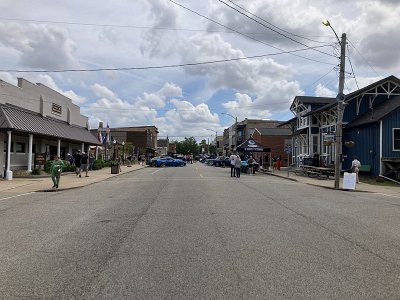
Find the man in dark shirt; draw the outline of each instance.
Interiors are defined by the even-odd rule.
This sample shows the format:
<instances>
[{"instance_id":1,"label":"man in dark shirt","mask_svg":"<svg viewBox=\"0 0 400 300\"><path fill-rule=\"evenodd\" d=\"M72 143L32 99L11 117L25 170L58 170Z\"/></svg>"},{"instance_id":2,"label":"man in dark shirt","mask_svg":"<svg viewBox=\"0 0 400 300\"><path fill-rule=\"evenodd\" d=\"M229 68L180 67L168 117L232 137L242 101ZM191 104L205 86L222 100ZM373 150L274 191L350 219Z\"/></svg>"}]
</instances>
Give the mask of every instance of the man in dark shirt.
<instances>
[{"instance_id":1,"label":"man in dark shirt","mask_svg":"<svg viewBox=\"0 0 400 300\"><path fill-rule=\"evenodd\" d=\"M82 155L79 149L74 155L74 161L76 169L76 175L80 175L78 176L81 177L81 173Z\"/></svg>"}]
</instances>

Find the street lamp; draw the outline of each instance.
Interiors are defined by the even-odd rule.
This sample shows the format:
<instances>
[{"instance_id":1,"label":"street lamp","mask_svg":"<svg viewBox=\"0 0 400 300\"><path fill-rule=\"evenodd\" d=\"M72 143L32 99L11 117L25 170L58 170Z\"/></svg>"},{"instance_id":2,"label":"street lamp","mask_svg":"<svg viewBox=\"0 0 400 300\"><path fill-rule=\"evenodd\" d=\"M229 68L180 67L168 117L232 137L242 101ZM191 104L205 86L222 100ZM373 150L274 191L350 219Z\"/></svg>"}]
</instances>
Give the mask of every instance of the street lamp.
<instances>
[{"instance_id":1,"label":"street lamp","mask_svg":"<svg viewBox=\"0 0 400 300\"><path fill-rule=\"evenodd\" d=\"M217 131L211 129L207 129L207 130L215 132L215 150L216 156L218 156L217 141Z\"/></svg>"},{"instance_id":2,"label":"street lamp","mask_svg":"<svg viewBox=\"0 0 400 300\"><path fill-rule=\"evenodd\" d=\"M116 145L117 141L115 140L113 140L114 147L113 154L113 159L115 162L116 158Z\"/></svg>"},{"instance_id":3,"label":"street lamp","mask_svg":"<svg viewBox=\"0 0 400 300\"><path fill-rule=\"evenodd\" d=\"M338 93L336 98L337 102L337 112L336 133L335 156L335 177L334 188L339 190L340 176L340 169L342 154L342 131L343 119L344 107L343 105L345 97L343 93L345 80L345 57L346 37L346 33L342 33L341 40L340 39L328 20L323 20L323 25L330 27L334 33L341 47L340 62L339 84Z\"/></svg>"},{"instance_id":4,"label":"street lamp","mask_svg":"<svg viewBox=\"0 0 400 300\"><path fill-rule=\"evenodd\" d=\"M237 146L237 137L236 139L237 133L237 116L235 117L232 115L231 114L222 112L221 115L226 115L232 117L235 121L234 131L235 135L234 134L235 138L235 142L232 135L232 144L235 146Z\"/></svg>"},{"instance_id":5,"label":"street lamp","mask_svg":"<svg viewBox=\"0 0 400 300\"><path fill-rule=\"evenodd\" d=\"M123 148L123 154L122 161L124 164L125 158L125 150L124 152L125 145L125 141L121 141L123 142L121 143Z\"/></svg>"}]
</instances>

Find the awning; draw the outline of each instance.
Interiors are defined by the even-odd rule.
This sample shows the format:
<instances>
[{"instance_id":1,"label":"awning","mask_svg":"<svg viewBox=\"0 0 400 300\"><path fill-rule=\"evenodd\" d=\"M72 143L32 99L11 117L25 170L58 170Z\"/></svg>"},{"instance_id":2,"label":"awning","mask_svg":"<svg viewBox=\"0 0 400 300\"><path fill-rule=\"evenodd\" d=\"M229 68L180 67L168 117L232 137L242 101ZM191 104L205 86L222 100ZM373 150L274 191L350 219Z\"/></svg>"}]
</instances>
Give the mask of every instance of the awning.
<instances>
[{"instance_id":1,"label":"awning","mask_svg":"<svg viewBox=\"0 0 400 300\"><path fill-rule=\"evenodd\" d=\"M0 107L0 131L11 131L15 133L24 133L47 137L57 138L79 143L87 143L93 145L102 145L97 139L87 128L78 126L71 125L64 121L49 117L44 117L37 113L15 106L2 104Z\"/></svg>"},{"instance_id":2,"label":"awning","mask_svg":"<svg viewBox=\"0 0 400 300\"><path fill-rule=\"evenodd\" d=\"M238 146L237 146L236 150L238 151L245 152L271 152L271 148L268 148L256 142L253 138L250 138L244 142Z\"/></svg>"}]
</instances>

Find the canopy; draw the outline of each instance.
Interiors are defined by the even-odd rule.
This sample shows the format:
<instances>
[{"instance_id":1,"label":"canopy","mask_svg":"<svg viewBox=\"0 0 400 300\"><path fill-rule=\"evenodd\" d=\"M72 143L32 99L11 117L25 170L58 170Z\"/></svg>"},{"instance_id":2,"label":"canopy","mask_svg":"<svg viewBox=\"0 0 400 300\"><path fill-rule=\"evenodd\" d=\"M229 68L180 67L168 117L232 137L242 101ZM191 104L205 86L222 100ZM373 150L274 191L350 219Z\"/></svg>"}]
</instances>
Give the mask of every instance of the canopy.
<instances>
[{"instance_id":1,"label":"canopy","mask_svg":"<svg viewBox=\"0 0 400 300\"><path fill-rule=\"evenodd\" d=\"M238 151L251 152L271 152L271 148L268 148L258 143L252 138L250 136L250 138L238 146L237 146L236 150Z\"/></svg>"}]
</instances>

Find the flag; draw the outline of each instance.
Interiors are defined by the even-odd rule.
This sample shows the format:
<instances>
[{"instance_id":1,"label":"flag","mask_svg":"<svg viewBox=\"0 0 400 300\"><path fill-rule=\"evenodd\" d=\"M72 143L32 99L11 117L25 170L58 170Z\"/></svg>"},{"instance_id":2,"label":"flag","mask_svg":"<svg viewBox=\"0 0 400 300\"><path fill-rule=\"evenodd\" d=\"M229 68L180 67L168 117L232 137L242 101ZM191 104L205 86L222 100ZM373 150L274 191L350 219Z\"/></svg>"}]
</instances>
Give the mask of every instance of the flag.
<instances>
[{"instance_id":1,"label":"flag","mask_svg":"<svg viewBox=\"0 0 400 300\"><path fill-rule=\"evenodd\" d=\"M99 129L98 134L98 139L100 143L103 143L103 138L102 133Z\"/></svg>"},{"instance_id":2,"label":"flag","mask_svg":"<svg viewBox=\"0 0 400 300\"><path fill-rule=\"evenodd\" d=\"M109 145L110 143L110 128L108 123L107 121L106 134L107 139L106 140Z\"/></svg>"}]
</instances>

